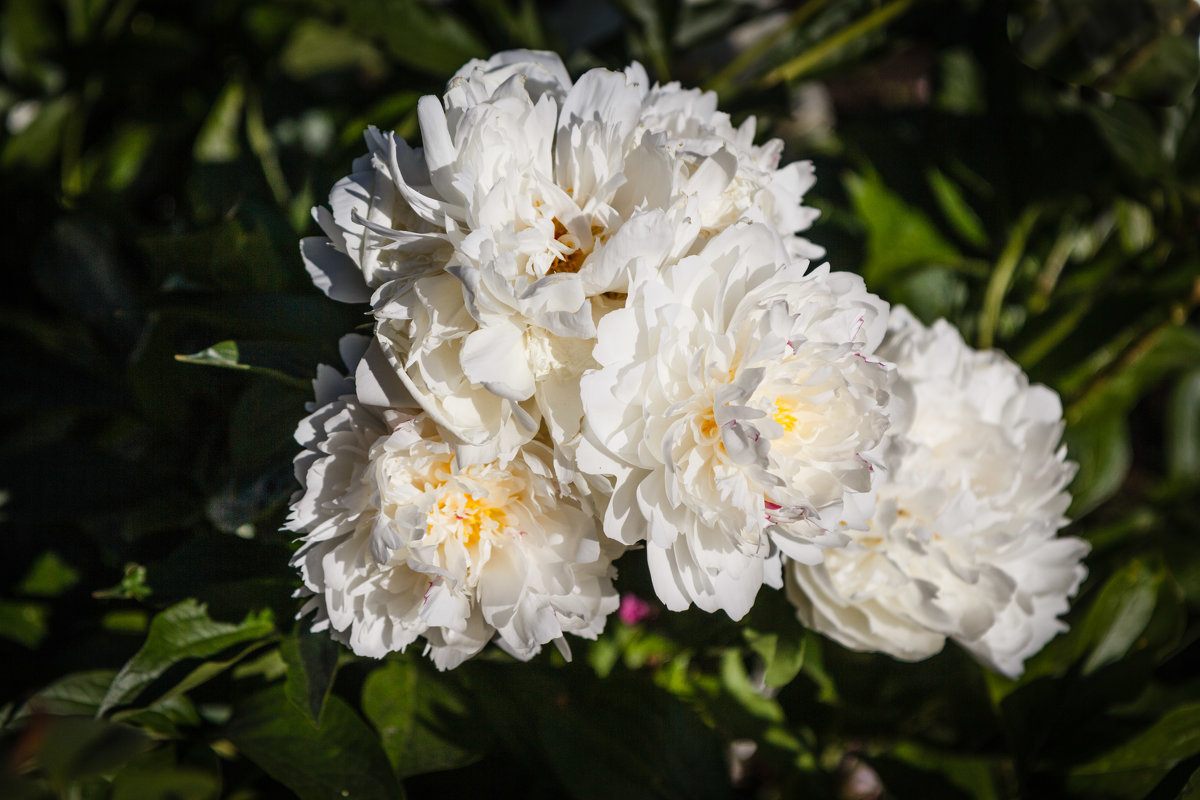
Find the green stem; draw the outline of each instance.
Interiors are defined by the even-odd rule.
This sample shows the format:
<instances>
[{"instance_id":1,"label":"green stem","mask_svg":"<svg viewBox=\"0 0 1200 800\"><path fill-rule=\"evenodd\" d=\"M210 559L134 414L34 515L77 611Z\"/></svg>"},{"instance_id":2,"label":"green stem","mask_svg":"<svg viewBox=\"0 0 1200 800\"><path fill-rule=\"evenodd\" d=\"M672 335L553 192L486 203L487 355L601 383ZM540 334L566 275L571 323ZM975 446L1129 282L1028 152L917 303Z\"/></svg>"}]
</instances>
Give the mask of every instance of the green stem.
<instances>
[{"instance_id":1,"label":"green stem","mask_svg":"<svg viewBox=\"0 0 1200 800\"><path fill-rule=\"evenodd\" d=\"M1092 379L1079 395L1067 408L1065 416L1069 425L1075 423L1087 414L1090 405L1094 403L1113 379L1151 352L1169 328L1185 325L1191 312L1200 305L1200 277L1193 283L1189 296L1171 307L1167 318L1154 325L1140 337L1134 337L1120 348L1105 348L1109 355L1108 361L1091 370ZM1070 393L1071 389L1064 386L1064 393Z\"/></svg>"},{"instance_id":2,"label":"green stem","mask_svg":"<svg viewBox=\"0 0 1200 800\"><path fill-rule=\"evenodd\" d=\"M267 182L276 201L281 207L285 207L290 199L291 193L289 189L275 150L273 141L265 123L260 96L256 88L248 93L246 108L246 133L251 148L259 159Z\"/></svg>"},{"instance_id":3,"label":"green stem","mask_svg":"<svg viewBox=\"0 0 1200 800\"><path fill-rule=\"evenodd\" d=\"M980 349L987 349L993 346L996 328L1004 299L1014 274L1024 252L1027 240L1040 211L1036 206L1030 206L1022 214L1014 226L1009 239L995 267L986 290L981 314L977 344Z\"/></svg>"},{"instance_id":4,"label":"green stem","mask_svg":"<svg viewBox=\"0 0 1200 800\"><path fill-rule=\"evenodd\" d=\"M911 6L914 0L893 0L815 45L771 72L764 79L764 86L771 86L782 81L791 81L810 70L832 54L854 40L886 24Z\"/></svg>"},{"instance_id":5,"label":"green stem","mask_svg":"<svg viewBox=\"0 0 1200 800\"><path fill-rule=\"evenodd\" d=\"M828 0L809 0L789 15L785 21L747 47L707 82L703 88L724 95L736 78L761 58L793 29L800 26L827 4Z\"/></svg>"}]
</instances>

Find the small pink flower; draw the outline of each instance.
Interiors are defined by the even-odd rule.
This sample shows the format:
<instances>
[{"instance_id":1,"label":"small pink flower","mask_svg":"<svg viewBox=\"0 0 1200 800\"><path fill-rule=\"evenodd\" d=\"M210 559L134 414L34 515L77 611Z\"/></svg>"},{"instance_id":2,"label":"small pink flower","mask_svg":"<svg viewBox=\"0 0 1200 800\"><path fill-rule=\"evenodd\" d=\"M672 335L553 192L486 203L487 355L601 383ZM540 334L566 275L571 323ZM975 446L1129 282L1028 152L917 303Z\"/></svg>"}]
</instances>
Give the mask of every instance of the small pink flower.
<instances>
[{"instance_id":1,"label":"small pink flower","mask_svg":"<svg viewBox=\"0 0 1200 800\"><path fill-rule=\"evenodd\" d=\"M619 618L625 625L634 625L647 618L655 615L655 609L647 602L634 594L626 593L621 596L620 605L618 611Z\"/></svg>"}]
</instances>

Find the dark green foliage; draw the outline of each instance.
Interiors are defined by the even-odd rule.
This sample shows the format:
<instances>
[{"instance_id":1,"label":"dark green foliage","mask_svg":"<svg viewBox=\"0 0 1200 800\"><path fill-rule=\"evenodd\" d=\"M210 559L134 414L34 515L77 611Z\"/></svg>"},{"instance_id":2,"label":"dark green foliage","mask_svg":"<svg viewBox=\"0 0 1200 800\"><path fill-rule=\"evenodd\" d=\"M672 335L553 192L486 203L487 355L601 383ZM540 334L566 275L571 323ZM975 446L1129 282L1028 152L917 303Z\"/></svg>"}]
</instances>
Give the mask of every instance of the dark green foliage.
<instances>
[{"instance_id":1,"label":"dark green foliage","mask_svg":"<svg viewBox=\"0 0 1200 800\"><path fill-rule=\"evenodd\" d=\"M0 386L0 664L0 796L107 798L555 797L876 797L853 788L874 775L890 797L1200 798L1200 295L1200 144L1194 3L1157 3L1192 15L1177 40L1130 28L1109 44L1144 48L1137 62L1038 46L1035 25L1008 20L1047 4L956 0L827 2L500 0L213 0L10 0L0 8L0 170L4 184L7 281L0 321L6 378ZM814 158L819 181L808 197L824 214L811 233L836 268L861 271L872 289L927 321L946 316L975 344L1000 347L1063 397L1070 457L1079 463L1069 531L1090 541L1089 575L1059 635L1012 681L988 672L954 647L919 665L848 651L799 627L783 595L765 589L742 624L693 610L626 625L613 618L597 643L575 640L572 664L550 651L523 665L494 650L446 675L421 658L419 645L382 663L356 658L327 638L286 622L298 611L290 534L279 532L294 485L292 436L318 363L338 364L337 338L366 324L365 309L333 303L314 289L298 255L298 238L317 233L308 213L360 153L366 124L417 138L415 106L467 59L514 46L558 49L572 71L640 59L656 78L712 87L736 121L755 113L762 134L785 138L787 159ZM654 597L636 552L621 561L621 590Z\"/></svg>"}]
</instances>

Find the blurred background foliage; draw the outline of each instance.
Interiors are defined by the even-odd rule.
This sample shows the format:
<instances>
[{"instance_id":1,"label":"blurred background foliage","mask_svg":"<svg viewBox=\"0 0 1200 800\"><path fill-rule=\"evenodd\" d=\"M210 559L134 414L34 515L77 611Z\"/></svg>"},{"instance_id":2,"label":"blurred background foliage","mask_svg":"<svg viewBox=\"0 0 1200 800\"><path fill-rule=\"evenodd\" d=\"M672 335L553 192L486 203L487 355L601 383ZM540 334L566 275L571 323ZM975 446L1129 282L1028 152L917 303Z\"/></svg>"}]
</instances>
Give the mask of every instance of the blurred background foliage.
<instances>
[{"instance_id":1,"label":"blurred background foliage","mask_svg":"<svg viewBox=\"0 0 1200 800\"><path fill-rule=\"evenodd\" d=\"M1200 138L1193 21L1160 30L1126 85L1031 57L1039 5L968 0L557 0L208 0L7 0L0 8L0 160L7 211L0 409L0 665L0 797L131 799L459 797L1200 798L1200 791L1200 284ZM416 138L415 104L468 59L513 46L556 49L574 71L641 60L655 77L715 89L736 120L755 113L764 134L785 139L788 159L815 159L820 180L809 197L824 213L812 233L836 268L862 271L872 289L927 320L947 316L979 347L999 346L1063 396L1071 458L1079 462L1070 532L1091 541L1090 574L1060 635L1013 682L986 671L954 647L919 665L851 652L800 628L782 595L767 589L742 625L696 611L611 623L598 643L575 640L572 664L551 652L522 665L495 651L440 675L415 651L380 662L359 659L296 627L289 536L278 531L293 487L291 438L318 362L335 363L337 337L366 323L363 310L331 302L312 287L297 253L297 237L315 230L308 213L363 150L361 131L369 123ZM654 597L637 556L620 561L622 591Z\"/></svg>"}]
</instances>

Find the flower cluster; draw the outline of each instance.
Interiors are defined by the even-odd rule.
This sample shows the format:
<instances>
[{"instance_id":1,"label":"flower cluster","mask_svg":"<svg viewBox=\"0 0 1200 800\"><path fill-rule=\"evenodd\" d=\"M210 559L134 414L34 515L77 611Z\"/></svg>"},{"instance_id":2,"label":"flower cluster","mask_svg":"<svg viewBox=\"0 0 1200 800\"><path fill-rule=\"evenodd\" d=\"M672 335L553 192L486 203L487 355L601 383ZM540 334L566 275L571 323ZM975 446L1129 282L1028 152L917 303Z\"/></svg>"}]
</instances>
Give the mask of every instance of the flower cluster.
<instances>
[{"instance_id":1,"label":"flower cluster","mask_svg":"<svg viewBox=\"0 0 1200 800\"><path fill-rule=\"evenodd\" d=\"M922 659L950 636L993 667L1011 674L1059 628L1058 618L1082 577L1083 543L1059 536L1072 468L1059 447L1061 410L1056 397L998 354L971 351L945 322L930 329L869 292L859 276L809 264L823 252L802 236L817 214L801 202L814 177L808 162L780 166L781 142L754 145L754 119L735 128L710 93L652 84L638 63L620 72L594 68L573 83L556 55L512 50L462 67L442 97L424 97L417 105L423 148L371 128L367 150L314 215L325 235L302 240L301 252L314 282L334 300L370 304L374 335L343 340L348 375L322 367L311 414L299 425L298 492L288 526L303 538L295 557L316 622L360 654L378 657L422 638L438 667L451 668L493 641L517 658L529 658L550 641L567 653L564 633L594 638L619 604L612 561L630 546L644 550L656 593L666 607L746 614L763 585L787 589L803 622L851 647Z\"/></svg>"}]
</instances>

